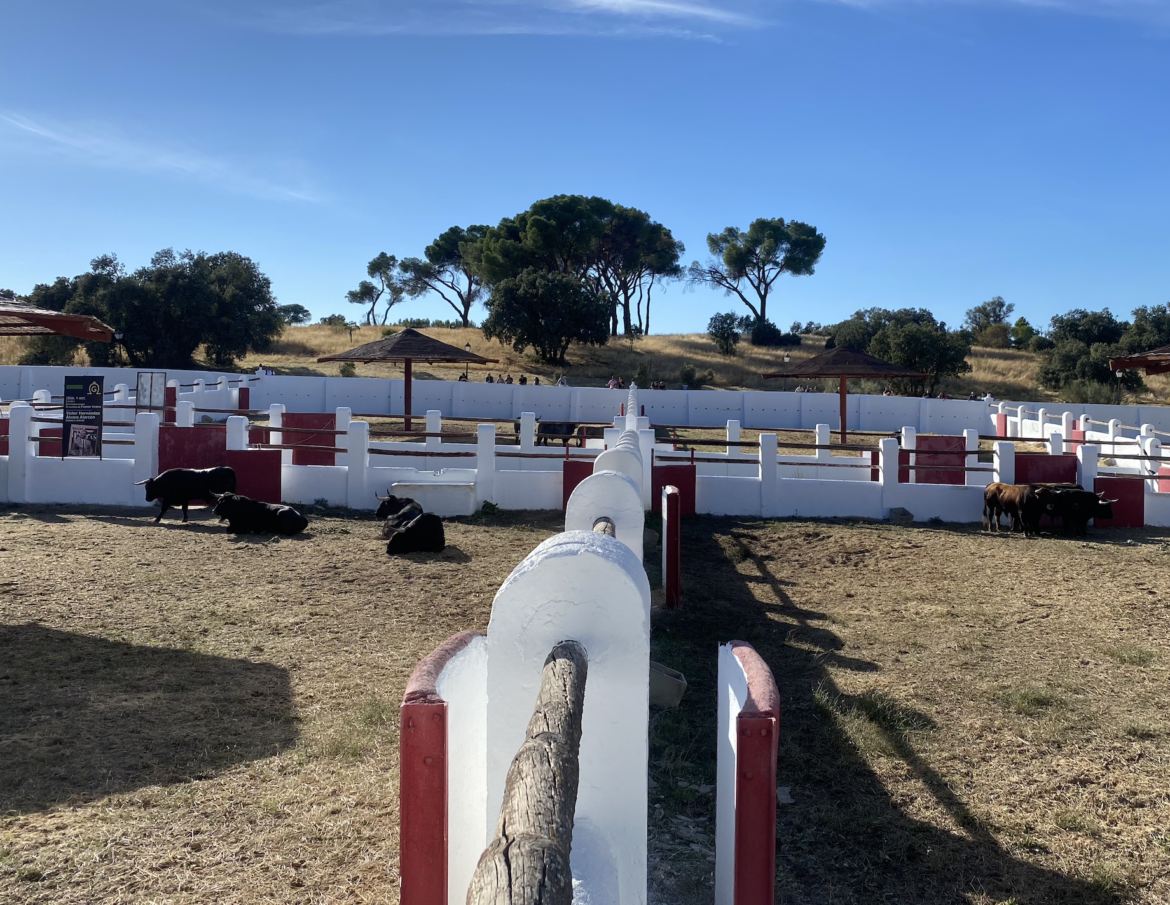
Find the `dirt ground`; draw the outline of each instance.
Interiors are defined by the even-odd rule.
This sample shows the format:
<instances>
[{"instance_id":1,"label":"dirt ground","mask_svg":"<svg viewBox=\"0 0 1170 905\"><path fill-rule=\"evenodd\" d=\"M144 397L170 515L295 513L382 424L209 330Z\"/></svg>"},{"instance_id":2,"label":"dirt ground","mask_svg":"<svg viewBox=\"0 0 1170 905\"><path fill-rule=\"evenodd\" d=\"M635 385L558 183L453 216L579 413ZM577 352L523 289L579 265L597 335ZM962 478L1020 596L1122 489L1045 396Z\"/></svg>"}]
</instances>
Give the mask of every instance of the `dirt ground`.
<instances>
[{"instance_id":1,"label":"dirt ground","mask_svg":"<svg viewBox=\"0 0 1170 905\"><path fill-rule=\"evenodd\" d=\"M684 672L691 686L680 710L654 716L651 728L651 885L655 903L711 902L716 645L733 637L752 642L772 666L782 696L776 901L788 903L1158 903L1170 901L1170 642L1170 531L1102 531L1086 539L993 537L969 527L699 518L684 523L684 611L654 616L653 657ZM414 662L455 630L485 628L496 588L528 551L560 527L561 513L506 513L447 522L448 551L389 560L369 515L313 512L309 533L295 539L232 538L198 510L189 526L169 519L156 528L148 511L25 506L0 509L0 901L18 903L397 902L397 705Z\"/></svg>"}]
</instances>

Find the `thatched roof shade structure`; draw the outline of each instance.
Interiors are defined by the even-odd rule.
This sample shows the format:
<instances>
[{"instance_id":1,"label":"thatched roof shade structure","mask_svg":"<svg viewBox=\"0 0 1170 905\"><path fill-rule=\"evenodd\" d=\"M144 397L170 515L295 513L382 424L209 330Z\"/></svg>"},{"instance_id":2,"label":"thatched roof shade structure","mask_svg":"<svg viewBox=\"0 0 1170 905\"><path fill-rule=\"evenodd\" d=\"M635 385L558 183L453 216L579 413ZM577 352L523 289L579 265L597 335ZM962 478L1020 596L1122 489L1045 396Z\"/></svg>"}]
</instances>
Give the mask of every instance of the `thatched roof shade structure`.
<instances>
[{"instance_id":1,"label":"thatched roof shade structure","mask_svg":"<svg viewBox=\"0 0 1170 905\"><path fill-rule=\"evenodd\" d=\"M1160 347L1135 355L1108 359L1110 370L1116 371L1134 369L1144 369L1147 376L1155 375L1170 372L1170 345Z\"/></svg>"},{"instance_id":2,"label":"thatched roof shade structure","mask_svg":"<svg viewBox=\"0 0 1170 905\"><path fill-rule=\"evenodd\" d=\"M345 362L360 363L383 362L402 362L404 369L404 399L405 429L411 430L412 400L412 362L480 364L497 363L498 359L488 359L464 349L457 348L425 335L412 328L408 328L392 336L359 346L336 355L320 357L317 362Z\"/></svg>"},{"instance_id":3,"label":"thatched roof shade structure","mask_svg":"<svg viewBox=\"0 0 1170 905\"><path fill-rule=\"evenodd\" d=\"M41 308L8 298L0 297L0 335L11 336L61 335L92 342L113 342L115 330L95 317L86 315L69 314Z\"/></svg>"},{"instance_id":4,"label":"thatched roof shade structure","mask_svg":"<svg viewBox=\"0 0 1170 905\"><path fill-rule=\"evenodd\" d=\"M802 362L796 363L772 373L762 374L763 378L792 377L804 377L839 378L841 444L846 442L846 415L847 379L868 377L889 379L896 378L924 379L928 374L910 370L859 351L838 347L826 351Z\"/></svg>"}]
</instances>

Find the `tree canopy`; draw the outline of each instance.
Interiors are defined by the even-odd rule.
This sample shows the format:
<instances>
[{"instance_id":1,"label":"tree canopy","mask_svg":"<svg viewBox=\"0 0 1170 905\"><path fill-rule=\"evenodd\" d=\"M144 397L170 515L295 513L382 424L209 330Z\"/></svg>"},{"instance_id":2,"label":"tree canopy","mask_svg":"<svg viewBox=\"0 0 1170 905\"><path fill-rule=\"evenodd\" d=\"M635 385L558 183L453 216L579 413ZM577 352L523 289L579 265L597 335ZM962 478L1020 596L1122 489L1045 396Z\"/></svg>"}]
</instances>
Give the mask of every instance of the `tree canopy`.
<instances>
[{"instance_id":1,"label":"tree canopy","mask_svg":"<svg viewBox=\"0 0 1170 905\"><path fill-rule=\"evenodd\" d=\"M474 250L475 270L489 287L528 270L567 274L576 278L585 290L608 308L610 333L617 335L619 312L625 333L635 333L634 314L642 333L648 332L651 294L655 283L682 275L679 259L686 248L674 239L669 230L639 210L622 206L602 198L560 194L534 203L529 209L490 228ZM645 316L642 321L642 301L646 301Z\"/></svg>"},{"instance_id":2,"label":"tree canopy","mask_svg":"<svg viewBox=\"0 0 1170 905\"><path fill-rule=\"evenodd\" d=\"M746 231L728 226L723 232L710 234L706 238L711 257L706 266L694 261L687 270L691 285L711 285L739 298L758 320L767 320L767 303L780 274L812 275L825 247L826 239L814 226L797 221L786 221L782 218L760 219L752 222Z\"/></svg>"},{"instance_id":3,"label":"tree canopy","mask_svg":"<svg viewBox=\"0 0 1170 905\"><path fill-rule=\"evenodd\" d=\"M65 312L95 315L124 335L119 343L133 367L189 367L197 348L203 345L210 364L224 369L251 351L266 351L285 325L268 279L251 259L232 251L213 254L165 249L153 256L149 265L128 274L114 255L95 257L88 273L36 286L28 299L32 304ZM69 364L81 342L63 337L34 337L22 361L26 363ZM113 344L87 342L86 349L92 364L102 366L114 364Z\"/></svg>"},{"instance_id":4,"label":"tree canopy","mask_svg":"<svg viewBox=\"0 0 1170 905\"><path fill-rule=\"evenodd\" d=\"M484 290L483 281L476 269L480 242L488 232L488 226L475 225L465 228L454 226L445 231L424 250L424 259L409 257L400 262L399 269L403 276L407 294L417 296L432 290L454 310L465 327L469 326L472 307L480 300Z\"/></svg>"},{"instance_id":5,"label":"tree canopy","mask_svg":"<svg viewBox=\"0 0 1170 905\"><path fill-rule=\"evenodd\" d=\"M608 309L602 300L588 290L576 275L533 267L522 270L518 275L493 283L491 296L486 303L489 314L482 327L485 337L510 344L518 352L523 353L530 345L544 362L563 364L568 347L573 341L603 346L608 338Z\"/></svg>"},{"instance_id":6,"label":"tree canopy","mask_svg":"<svg viewBox=\"0 0 1170 905\"><path fill-rule=\"evenodd\" d=\"M365 314L365 323L369 325L378 325L377 310L378 303L385 299L381 323L386 324L390 309L403 300L411 287L401 279L398 273L399 262L396 256L381 252L367 264L367 274L371 279L360 281L357 288L346 293L347 300L351 303L369 307Z\"/></svg>"}]
</instances>

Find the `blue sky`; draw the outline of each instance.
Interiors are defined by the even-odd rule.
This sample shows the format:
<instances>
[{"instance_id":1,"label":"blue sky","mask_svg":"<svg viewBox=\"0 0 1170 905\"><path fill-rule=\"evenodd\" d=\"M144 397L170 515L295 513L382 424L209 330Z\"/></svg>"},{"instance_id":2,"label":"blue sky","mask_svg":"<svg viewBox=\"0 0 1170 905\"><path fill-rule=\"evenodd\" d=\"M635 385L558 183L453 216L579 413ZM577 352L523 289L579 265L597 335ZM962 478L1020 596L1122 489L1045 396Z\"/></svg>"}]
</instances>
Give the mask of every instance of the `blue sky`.
<instances>
[{"instance_id":1,"label":"blue sky","mask_svg":"<svg viewBox=\"0 0 1170 905\"><path fill-rule=\"evenodd\" d=\"M814 223L829 239L815 276L784 279L768 311L777 323L839 320L861 306L923 306L956 325L967 308L998 293L1036 324L1072 307L1130 309L1170 301L1170 1L1144 0L344 0L324 3L204 0L91 3L5 3L0 24L0 285L26 292L37 282L84 271L99 253L114 252L132 268L163 247L240 251L260 262L281 302L358 316L344 299L376 252L415 256L448 225L497 222L554 193L597 194L647 211L687 244L687 260L706 257L705 234L772 215ZM710 314L737 304L719 294L676 287L655 296L653 332L702 331ZM420 298L399 310L417 316L449 316L441 300Z\"/></svg>"}]
</instances>

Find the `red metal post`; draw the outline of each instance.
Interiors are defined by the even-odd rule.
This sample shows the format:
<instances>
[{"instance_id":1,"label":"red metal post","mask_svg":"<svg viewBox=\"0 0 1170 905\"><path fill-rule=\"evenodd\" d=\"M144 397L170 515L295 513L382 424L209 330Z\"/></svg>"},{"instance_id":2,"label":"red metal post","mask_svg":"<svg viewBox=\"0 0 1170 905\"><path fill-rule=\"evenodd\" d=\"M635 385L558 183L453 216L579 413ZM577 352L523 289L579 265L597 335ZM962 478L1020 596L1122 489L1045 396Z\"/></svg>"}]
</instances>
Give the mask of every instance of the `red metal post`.
<instances>
[{"instance_id":1,"label":"red metal post","mask_svg":"<svg viewBox=\"0 0 1170 905\"><path fill-rule=\"evenodd\" d=\"M164 392L164 403L165 407L163 422L172 424L176 422L176 412L178 388L167 386Z\"/></svg>"},{"instance_id":2,"label":"red metal post","mask_svg":"<svg viewBox=\"0 0 1170 905\"><path fill-rule=\"evenodd\" d=\"M678 488L671 484L663 488L662 496L663 548L663 580L665 592L665 608L670 609L678 609L682 606L681 583L681 498Z\"/></svg>"},{"instance_id":3,"label":"red metal post","mask_svg":"<svg viewBox=\"0 0 1170 905\"><path fill-rule=\"evenodd\" d=\"M400 711L400 852L401 901L413 905L448 905L447 826L448 800L447 775L447 702L403 702Z\"/></svg>"},{"instance_id":4,"label":"red metal post","mask_svg":"<svg viewBox=\"0 0 1170 905\"><path fill-rule=\"evenodd\" d=\"M249 410L250 408L250 388L245 386L241 386L238 391L238 409L242 411Z\"/></svg>"},{"instance_id":5,"label":"red metal post","mask_svg":"<svg viewBox=\"0 0 1170 905\"><path fill-rule=\"evenodd\" d=\"M744 711L738 715L736 728L737 736L734 892L734 905L771 905L774 901L775 867L775 835L777 796L776 775L777 749L777 720L775 716Z\"/></svg>"},{"instance_id":6,"label":"red metal post","mask_svg":"<svg viewBox=\"0 0 1170 905\"><path fill-rule=\"evenodd\" d=\"M411 430L412 398L412 360L408 358L404 362L404 400L405 430Z\"/></svg>"},{"instance_id":7,"label":"red metal post","mask_svg":"<svg viewBox=\"0 0 1170 905\"><path fill-rule=\"evenodd\" d=\"M847 379L843 374L839 377L840 429L841 443L846 444L846 429L847 389Z\"/></svg>"}]
</instances>

